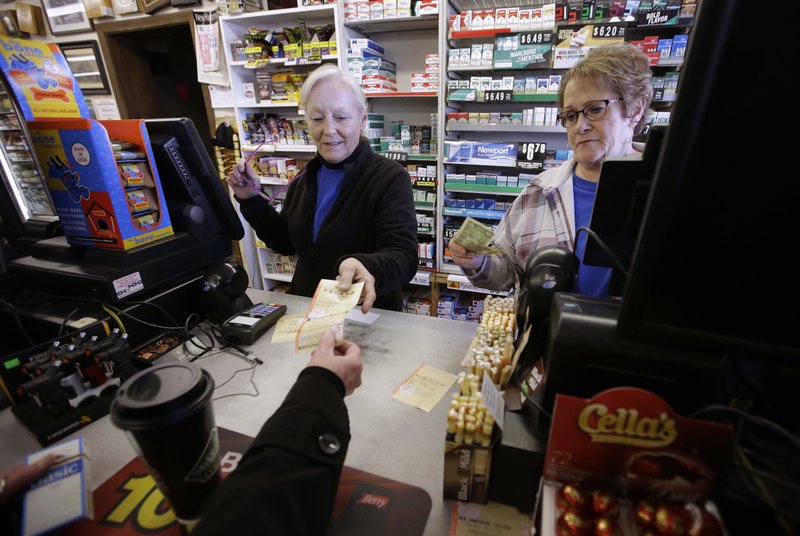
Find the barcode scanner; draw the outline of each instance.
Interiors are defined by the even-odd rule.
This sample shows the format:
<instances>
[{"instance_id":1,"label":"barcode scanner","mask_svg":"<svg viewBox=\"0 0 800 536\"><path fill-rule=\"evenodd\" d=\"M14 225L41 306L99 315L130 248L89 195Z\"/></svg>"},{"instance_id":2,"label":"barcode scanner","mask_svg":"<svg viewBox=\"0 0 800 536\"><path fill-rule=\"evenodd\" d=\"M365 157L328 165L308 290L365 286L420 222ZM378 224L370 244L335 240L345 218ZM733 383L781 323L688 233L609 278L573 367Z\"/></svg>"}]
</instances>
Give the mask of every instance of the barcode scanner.
<instances>
[{"instance_id":1,"label":"barcode scanner","mask_svg":"<svg viewBox=\"0 0 800 536\"><path fill-rule=\"evenodd\" d=\"M252 304L245 292L248 285L249 279L244 267L234 260L228 260L215 266L205 274L201 283L200 294L201 306L208 319L218 324L231 316L234 312L239 311Z\"/></svg>"},{"instance_id":2,"label":"barcode scanner","mask_svg":"<svg viewBox=\"0 0 800 536\"><path fill-rule=\"evenodd\" d=\"M551 307L554 295L559 292L568 292L574 289L579 265L578 258L572 250L559 246L546 246L535 251L528 257L522 285L525 291L524 297L519 300L517 314L520 338L530 325L531 330L526 347L521 355L513 375L517 383L521 384L524 377L528 374L535 363L544 353Z\"/></svg>"},{"instance_id":3,"label":"barcode scanner","mask_svg":"<svg viewBox=\"0 0 800 536\"><path fill-rule=\"evenodd\" d=\"M546 322L549 316L553 295L558 292L573 290L579 265L578 258L572 250L559 246L548 246L534 251L528 258L526 265L525 276L523 283L526 291L526 298L528 321L532 325L537 326Z\"/></svg>"}]
</instances>

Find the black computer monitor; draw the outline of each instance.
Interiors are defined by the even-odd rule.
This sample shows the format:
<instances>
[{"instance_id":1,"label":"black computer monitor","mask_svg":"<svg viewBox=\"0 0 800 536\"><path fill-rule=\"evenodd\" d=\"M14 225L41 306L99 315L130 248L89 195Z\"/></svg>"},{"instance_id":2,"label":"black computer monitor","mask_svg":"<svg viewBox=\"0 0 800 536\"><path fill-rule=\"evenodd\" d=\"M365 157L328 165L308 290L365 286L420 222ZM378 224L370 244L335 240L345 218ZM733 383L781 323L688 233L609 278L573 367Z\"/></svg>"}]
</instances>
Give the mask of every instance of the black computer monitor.
<instances>
[{"instance_id":1,"label":"black computer monitor","mask_svg":"<svg viewBox=\"0 0 800 536\"><path fill-rule=\"evenodd\" d=\"M720 350L763 361L800 364L800 339L797 335L800 301L796 262L798 209L800 186L793 163L798 147L790 126L797 124L800 109L786 89L795 86L793 70L782 61L771 61L776 50L793 50L795 38L789 31L770 32L768 48L754 45L751 28L769 27L775 23L775 11L758 8L742 0L704 0L699 5L678 88L678 94L653 181L618 322L618 330L624 336L668 344Z\"/></svg>"},{"instance_id":2,"label":"black computer monitor","mask_svg":"<svg viewBox=\"0 0 800 536\"><path fill-rule=\"evenodd\" d=\"M188 230L200 236L225 235L232 240L240 240L244 235L244 229L216 169L191 119L187 118L169 118L165 119L146 119L145 123L173 225L179 230ZM192 218L202 218L202 222L197 222Z\"/></svg>"},{"instance_id":3,"label":"black computer monitor","mask_svg":"<svg viewBox=\"0 0 800 536\"><path fill-rule=\"evenodd\" d=\"M653 172L661 152L662 144L668 125L653 125L647 133L645 152L636 158L608 159L603 162L592 212L589 227L609 250L604 249L594 237L587 238L583 262L588 265L616 268L609 286L609 296L622 296L626 277L619 271L617 263L627 272L630 268L633 252L640 230L645 207L651 187Z\"/></svg>"}]
</instances>

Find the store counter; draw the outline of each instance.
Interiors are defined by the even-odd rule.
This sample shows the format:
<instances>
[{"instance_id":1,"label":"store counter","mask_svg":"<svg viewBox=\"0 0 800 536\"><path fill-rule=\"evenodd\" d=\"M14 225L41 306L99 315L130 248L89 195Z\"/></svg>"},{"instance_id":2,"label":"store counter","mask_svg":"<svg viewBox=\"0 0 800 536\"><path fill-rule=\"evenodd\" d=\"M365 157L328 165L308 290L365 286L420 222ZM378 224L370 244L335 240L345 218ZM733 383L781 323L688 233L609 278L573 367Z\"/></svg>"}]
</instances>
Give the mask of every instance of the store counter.
<instances>
[{"instance_id":1,"label":"store counter","mask_svg":"<svg viewBox=\"0 0 800 536\"><path fill-rule=\"evenodd\" d=\"M422 364L454 373L461 372L460 364L476 331L477 324L373 309L380 316L370 325L346 321L345 338L361 346L364 366L361 387L345 399L349 412L352 438L344 465L427 490L431 498L432 508L424 534L438 536L448 533L451 503L442 499L444 440L448 399L444 397L429 414L392 398L392 392ZM223 385L239 369L250 367L236 352L211 355L194 362L210 371L217 387L214 404L217 425L250 436L255 436L267 418L277 409L310 356L310 352L294 353L293 343L271 344L272 328L248 349L264 363L257 365L250 384L250 371L240 372ZM136 456L121 431L115 428L107 416L68 437L83 435L91 456L93 486L97 487ZM21 462L25 454L42 448L37 441L15 418L9 408L0 412L0 457L4 466ZM304 313L310 302L309 298L249 289L252 301L287 304L287 315ZM223 396L238 393L255 394L254 384L258 390L258 396ZM175 358L169 354L162 359Z\"/></svg>"}]
</instances>

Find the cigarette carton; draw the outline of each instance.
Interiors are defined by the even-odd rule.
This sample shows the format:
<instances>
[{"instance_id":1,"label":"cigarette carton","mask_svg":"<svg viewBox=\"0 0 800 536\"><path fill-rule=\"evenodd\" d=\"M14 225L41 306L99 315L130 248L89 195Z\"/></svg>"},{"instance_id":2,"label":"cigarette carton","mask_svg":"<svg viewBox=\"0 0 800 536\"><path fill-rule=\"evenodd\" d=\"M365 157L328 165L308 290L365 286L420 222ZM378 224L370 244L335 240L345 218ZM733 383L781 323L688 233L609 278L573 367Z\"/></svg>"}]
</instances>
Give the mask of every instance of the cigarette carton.
<instances>
[{"instance_id":1,"label":"cigarette carton","mask_svg":"<svg viewBox=\"0 0 800 536\"><path fill-rule=\"evenodd\" d=\"M384 53L384 48L373 41L369 39L365 38L351 38L350 41L350 48L354 49L358 48L363 49L369 49L373 51L382 56ZM380 3L382 10L382 3Z\"/></svg>"},{"instance_id":2,"label":"cigarette carton","mask_svg":"<svg viewBox=\"0 0 800 536\"><path fill-rule=\"evenodd\" d=\"M688 38L688 34L676 34L673 38L670 53L670 57L677 58L683 57L686 49Z\"/></svg>"},{"instance_id":3,"label":"cigarette carton","mask_svg":"<svg viewBox=\"0 0 800 536\"><path fill-rule=\"evenodd\" d=\"M23 502L23 516L21 533L26 536L44 533L82 518L92 519L93 515L93 508L91 488L90 465L86 447L82 436L30 454L26 458L26 463L31 464L43 458L50 453L57 453L62 457L49 469L47 473L26 492Z\"/></svg>"},{"instance_id":4,"label":"cigarette carton","mask_svg":"<svg viewBox=\"0 0 800 536\"><path fill-rule=\"evenodd\" d=\"M472 445L464 445L456 446L448 441L446 447L444 466L444 499L480 503L488 502L492 448Z\"/></svg>"}]
</instances>

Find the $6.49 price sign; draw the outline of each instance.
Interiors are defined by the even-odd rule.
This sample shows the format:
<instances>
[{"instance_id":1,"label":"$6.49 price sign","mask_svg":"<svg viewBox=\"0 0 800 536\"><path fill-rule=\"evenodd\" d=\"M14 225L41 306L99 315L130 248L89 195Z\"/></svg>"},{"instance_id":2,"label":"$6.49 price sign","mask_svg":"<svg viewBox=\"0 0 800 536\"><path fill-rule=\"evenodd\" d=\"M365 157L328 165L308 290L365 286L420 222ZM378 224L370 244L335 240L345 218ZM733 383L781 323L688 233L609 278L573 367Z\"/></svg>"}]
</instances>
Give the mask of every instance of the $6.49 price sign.
<instances>
[{"instance_id":1,"label":"$6.49 price sign","mask_svg":"<svg viewBox=\"0 0 800 536\"><path fill-rule=\"evenodd\" d=\"M548 32L524 32L519 34L519 45L529 45L542 44L551 42L552 33Z\"/></svg>"},{"instance_id":2,"label":"$6.49 price sign","mask_svg":"<svg viewBox=\"0 0 800 536\"><path fill-rule=\"evenodd\" d=\"M484 94L484 102L512 102L512 90L486 90Z\"/></svg>"}]
</instances>

